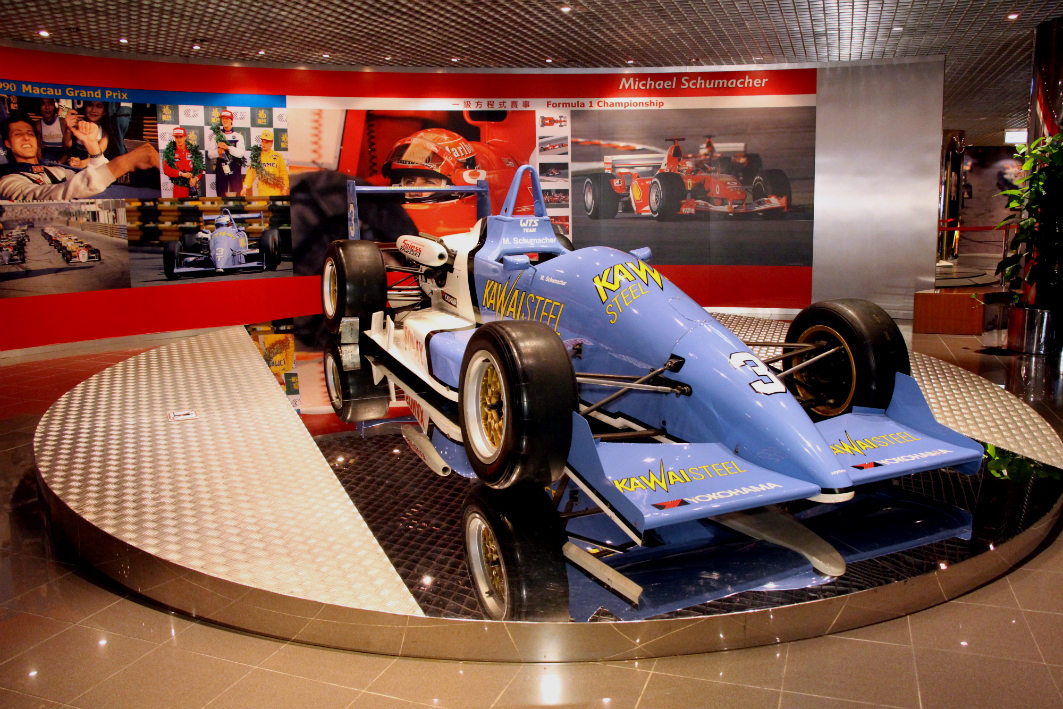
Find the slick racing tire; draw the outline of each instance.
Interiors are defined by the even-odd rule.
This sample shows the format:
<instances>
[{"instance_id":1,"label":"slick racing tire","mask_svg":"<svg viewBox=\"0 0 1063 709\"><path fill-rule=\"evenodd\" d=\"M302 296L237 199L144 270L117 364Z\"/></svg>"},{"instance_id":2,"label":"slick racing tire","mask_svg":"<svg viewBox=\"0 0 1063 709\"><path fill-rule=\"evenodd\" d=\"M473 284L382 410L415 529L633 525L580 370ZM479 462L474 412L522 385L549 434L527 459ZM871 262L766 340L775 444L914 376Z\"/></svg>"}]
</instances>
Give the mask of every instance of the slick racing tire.
<instances>
[{"instance_id":1,"label":"slick racing tire","mask_svg":"<svg viewBox=\"0 0 1063 709\"><path fill-rule=\"evenodd\" d=\"M164 243L163 252L163 268L165 276L167 280L175 280L179 278L179 274L175 273L175 269L179 263L181 244L177 241L168 241Z\"/></svg>"},{"instance_id":2,"label":"slick racing tire","mask_svg":"<svg viewBox=\"0 0 1063 709\"><path fill-rule=\"evenodd\" d=\"M270 229L263 232L258 241L258 247L262 255L264 270L269 271L275 271L280 263L279 244L279 237L278 232L274 229Z\"/></svg>"},{"instance_id":3,"label":"slick racing tire","mask_svg":"<svg viewBox=\"0 0 1063 709\"><path fill-rule=\"evenodd\" d=\"M751 192L751 196L754 201L771 196L781 199L785 197L788 205L792 203L792 192L789 180L782 170L774 169L762 170L754 177ZM780 209L771 209L762 212L765 218L780 218L786 213Z\"/></svg>"},{"instance_id":4,"label":"slick racing tire","mask_svg":"<svg viewBox=\"0 0 1063 709\"><path fill-rule=\"evenodd\" d=\"M462 525L466 562L479 603L485 614L490 620L539 621L570 621L569 592L566 566L562 548L567 539L559 517L542 487L526 481L506 490L495 490L482 485L474 485L463 504Z\"/></svg>"},{"instance_id":5,"label":"slick racing tire","mask_svg":"<svg viewBox=\"0 0 1063 709\"><path fill-rule=\"evenodd\" d=\"M657 221L670 221L676 219L686 194L685 184L682 177L676 173L660 172L651 180L648 199L650 212Z\"/></svg>"},{"instance_id":6,"label":"slick racing tire","mask_svg":"<svg viewBox=\"0 0 1063 709\"><path fill-rule=\"evenodd\" d=\"M813 397L821 401L808 408L814 419L821 420L850 412L854 406L883 409L889 406L893 394L896 373L911 374L907 347L897 325L887 313L874 303L859 299L839 299L814 303L800 312L789 327L786 337L787 343L822 343L827 347L804 354L797 354L782 361L786 370L836 347L840 350L787 377L786 384L797 398Z\"/></svg>"},{"instance_id":7,"label":"slick racing tire","mask_svg":"<svg viewBox=\"0 0 1063 709\"><path fill-rule=\"evenodd\" d=\"M613 189L612 182L616 177L611 173L599 173L589 176L584 183L583 198L585 211L588 217L594 220L615 218L622 197Z\"/></svg>"},{"instance_id":8,"label":"slick racing tire","mask_svg":"<svg viewBox=\"0 0 1063 709\"><path fill-rule=\"evenodd\" d=\"M390 391L386 379L375 385L373 381L371 365L365 358L359 356L358 345L341 345L331 340L325 347L323 362L325 383L331 406L338 417L345 423L354 423L381 419L387 415L390 405Z\"/></svg>"},{"instance_id":9,"label":"slick racing tire","mask_svg":"<svg viewBox=\"0 0 1063 709\"><path fill-rule=\"evenodd\" d=\"M372 314L385 309L387 296L386 273L382 254L376 243L359 240L338 240L331 243L326 252L322 275L322 302L326 328L334 335L338 334L344 318L359 317L359 330L363 331L369 328Z\"/></svg>"},{"instance_id":10,"label":"slick racing tire","mask_svg":"<svg viewBox=\"0 0 1063 709\"><path fill-rule=\"evenodd\" d=\"M506 320L490 322L480 327L469 340L460 370L459 395L459 423L466 452L475 474L491 488L504 489L524 480L546 485L559 478L563 472L571 442L572 412L576 410L577 394L574 372L565 346L555 332L544 323Z\"/></svg>"}]
</instances>

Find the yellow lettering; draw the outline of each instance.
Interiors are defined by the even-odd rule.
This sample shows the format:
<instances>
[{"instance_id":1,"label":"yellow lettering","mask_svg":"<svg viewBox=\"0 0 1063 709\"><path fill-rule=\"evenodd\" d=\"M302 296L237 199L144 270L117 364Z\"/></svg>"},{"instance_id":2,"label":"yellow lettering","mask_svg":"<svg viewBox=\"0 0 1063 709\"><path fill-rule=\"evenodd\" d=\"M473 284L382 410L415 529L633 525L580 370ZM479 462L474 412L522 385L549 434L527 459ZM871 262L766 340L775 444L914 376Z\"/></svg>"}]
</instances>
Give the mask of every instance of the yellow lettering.
<instances>
[{"instance_id":1,"label":"yellow lettering","mask_svg":"<svg viewBox=\"0 0 1063 709\"><path fill-rule=\"evenodd\" d=\"M595 276L593 280L602 303L606 302L607 298L605 290L616 291L620 286L620 282L619 278L610 279L610 273L614 268L611 266L598 276Z\"/></svg>"},{"instance_id":2,"label":"yellow lettering","mask_svg":"<svg viewBox=\"0 0 1063 709\"><path fill-rule=\"evenodd\" d=\"M673 484L686 482L682 477L670 469L668 472L668 484Z\"/></svg>"},{"instance_id":3,"label":"yellow lettering","mask_svg":"<svg viewBox=\"0 0 1063 709\"><path fill-rule=\"evenodd\" d=\"M630 268L630 271L635 273L644 285L648 285L649 281L651 277L661 289L663 286L661 276L658 271L640 260L635 263L628 262L627 264Z\"/></svg>"},{"instance_id":4,"label":"yellow lettering","mask_svg":"<svg viewBox=\"0 0 1063 709\"><path fill-rule=\"evenodd\" d=\"M831 448L835 455L847 454L856 455L860 454L860 451L843 441L839 441L838 445L832 445Z\"/></svg>"},{"instance_id":5,"label":"yellow lettering","mask_svg":"<svg viewBox=\"0 0 1063 709\"><path fill-rule=\"evenodd\" d=\"M515 318L518 299L522 292L513 287L510 292L509 301L507 306L505 306L505 311L504 315L511 318ZM501 311L498 314L503 315Z\"/></svg>"},{"instance_id":6,"label":"yellow lettering","mask_svg":"<svg viewBox=\"0 0 1063 709\"><path fill-rule=\"evenodd\" d=\"M547 319L547 324L550 325L552 324L556 316L555 317L553 313L555 305L556 306L561 304L555 300L551 306L549 315Z\"/></svg>"},{"instance_id":7,"label":"yellow lettering","mask_svg":"<svg viewBox=\"0 0 1063 709\"><path fill-rule=\"evenodd\" d=\"M623 308L620 304L618 298L618 296L612 298L611 302L615 305L620 313L622 313L623 309Z\"/></svg>"},{"instance_id":8,"label":"yellow lettering","mask_svg":"<svg viewBox=\"0 0 1063 709\"><path fill-rule=\"evenodd\" d=\"M697 472L697 468L691 467L688 472L691 477L696 481L704 480L706 476L701 473ZM707 469L702 465L702 469L707 471Z\"/></svg>"},{"instance_id":9,"label":"yellow lettering","mask_svg":"<svg viewBox=\"0 0 1063 709\"><path fill-rule=\"evenodd\" d=\"M854 441L859 449L862 451L877 448L876 446L866 439L859 439Z\"/></svg>"},{"instance_id":10,"label":"yellow lettering","mask_svg":"<svg viewBox=\"0 0 1063 709\"><path fill-rule=\"evenodd\" d=\"M686 482L691 482L691 480L687 474L686 471L681 469L679 472L682 475Z\"/></svg>"},{"instance_id":11,"label":"yellow lettering","mask_svg":"<svg viewBox=\"0 0 1063 709\"><path fill-rule=\"evenodd\" d=\"M624 289L621 293L621 297L623 298L625 305L630 305L632 301L629 297L630 288Z\"/></svg>"},{"instance_id":12,"label":"yellow lettering","mask_svg":"<svg viewBox=\"0 0 1063 709\"><path fill-rule=\"evenodd\" d=\"M522 292L520 297L520 301L517 307L515 317L522 320L521 315L523 313L523 309L526 293Z\"/></svg>"},{"instance_id":13,"label":"yellow lettering","mask_svg":"<svg viewBox=\"0 0 1063 709\"><path fill-rule=\"evenodd\" d=\"M615 324L618 317L618 313L612 309L612 304L606 306L606 311L610 316L610 324Z\"/></svg>"},{"instance_id":14,"label":"yellow lettering","mask_svg":"<svg viewBox=\"0 0 1063 709\"><path fill-rule=\"evenodd\" d=\"M621 276L629 281L635 281L635 277L627 270L623 264L617 264L614 268L614 276L617 280L618 286Z\"/></svg>"},{"instance_id":15,"label":"yellow lettering","mask_svg":"<svg viewBox=\"0 0 1063 709\"><path fill-rule=\"evenodd\" d=\"M555 324L555 332L559 332L559 324L562 311L563 312L564 304L559 302L560 308L556 317Z\"/></svg>"},{"instance_id":16,"label":"yellow lettering","mask_svg":"<svg viewBox=\"0 0 1063 709\"><path fill-rule=\"evenodd\" d=\"M715 463L710 465L712 469L718 476L727 475L728 473L723 463Z\"/></svg>"},{"instance_id":17,"label":"yellow lettering","mask_svg":"<svg viewBox=\"0 0 1063 709\"><path fill-rule=\"evenodd\" d=\"M638 489L647 490L647 487L636 477L628 478L628 482L632 491Z\"/></svg>"}]
</instances>

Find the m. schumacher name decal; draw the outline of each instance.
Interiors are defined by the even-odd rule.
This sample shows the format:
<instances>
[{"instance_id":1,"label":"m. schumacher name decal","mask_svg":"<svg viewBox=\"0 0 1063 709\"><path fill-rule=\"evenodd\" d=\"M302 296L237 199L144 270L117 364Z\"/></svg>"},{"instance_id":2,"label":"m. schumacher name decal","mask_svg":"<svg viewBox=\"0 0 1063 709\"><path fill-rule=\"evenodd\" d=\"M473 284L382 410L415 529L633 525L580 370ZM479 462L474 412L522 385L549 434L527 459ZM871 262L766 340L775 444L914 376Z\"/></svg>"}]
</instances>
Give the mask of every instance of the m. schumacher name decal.
<instances>
[{"instance_id":1,"label":"m. schumacher name decal","mask_svg":"<svg viewBox=\"0 0 1063 709\"><path fill-rule=\"evenodd\" d=\"M511 283L510 279L503 283L493 280L488 280L484 291L482 308L495 312L499 317L512 319L544 322L558 332L560 319L564 308L564 303L539 296L517 287L523 272Z\"/></svg>"},{"instance_id":2,"label":"m. schumacher name decal","mask_svg":"<svg viewBox=\"0 0 1063 709\"><path fill-rule=\"evenodd\" d=\"M837 444L831 445L832 452L836 455L848 454L853 455L866 455L864 451L910 442L922 440L905 431L900 431L895 433L861 439L854 439L846 431L846 440L839 440Z\"/></svg>"},{"instance_id":3,"label":"m. schumacher name decal","mask_svg":"<svg viewBox=\"0 0 1063 709\"><path fill-rule=\"evenodd\" d=\"M700 481L710 478L748 472L737 465L736 461L728 461L699 466L692 466L686 469L672 470L665 470L662 458L659 475L649 470L646 475L636 476L618 479L613 481L618 490L627 493L639 490L653 491L658 490L669 491L669 486Z\"/></svg>"}]
</instances>

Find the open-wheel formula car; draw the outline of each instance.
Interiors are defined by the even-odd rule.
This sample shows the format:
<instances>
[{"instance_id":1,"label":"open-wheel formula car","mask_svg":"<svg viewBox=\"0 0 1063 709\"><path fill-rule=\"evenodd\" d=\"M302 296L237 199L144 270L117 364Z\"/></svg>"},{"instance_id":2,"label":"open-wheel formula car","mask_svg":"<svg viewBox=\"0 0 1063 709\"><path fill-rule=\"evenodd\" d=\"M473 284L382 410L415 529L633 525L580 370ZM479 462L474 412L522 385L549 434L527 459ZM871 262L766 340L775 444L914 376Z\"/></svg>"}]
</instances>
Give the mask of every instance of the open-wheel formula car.
<instances>
[{"instance_id":1,"label":"open-wheel formula car","mask_svg":"<svg viewBox=\"0 0 1063 709\"><path fill-rule=\"evenodd\" d=\"M189 274L220 273L258 270L273 271L278 267L280 260L279 236L276 230L265 230L257 240L255 247L251 247L247 234L236 222L228 209L223 209L221 214L216 218L213 231L202 230L195 234L183 234L180 241L169 241L164 244L163 259L164 274L168 280L175 280Z\"/></svg>"},{"instance_id":2,"label":"open-wheel formula car","mask_svg":"<svg viewBox=\"0 0 1063 709\"><path fill-rule=\"evenodd\" d=\"M99 249L77 237L65 232L58 231L50 241L54 248L67 263L76 262L102 261L102 257Z\"/></svg>"},{"instance_id":3,"label":"open-wheel formula car","mask_svg":"<svg viewBox=\"0 0 1063 709\"><path fill-rule=\"evenodd\" d=\"M720 527L797 552L823 577L844 574L846 556L780 504L856 505L876 483L912 473L951 466L968 475L979 471L982 446L936 422L909 370L907 349L894 321L873 303L852 299L814 303L795 317L784 342L743 342L650 265L648 248L629 253L599 246L575 250L554 236L534 169L520 168L499 216L482 217L468 232L436 238L426 234L399 237L386 262L378 244L351 239L331 243L323 265L322 294L326 325L354 354L325 355L325 379L338 413L343 399L360 402L346 416L380 417L387 408L389 386L399 384L419 425L403 429L409 444L436 473L475 476L490 489L524 491L526 543L552 546L570 562L636 605L643 587L623 572L625 558L639 558L651 549L691 549ZM493 618L521 617L521 603L498 541L517 532L481 508L465 517L465 540L471 573L482 603ZM523 177L530 177L536 215L515 218L511 210ZM551 511L566 503L560 533L550 515L538 516L544 485L552 491ZM761 360L751 347L780 347L780 355ZM963 534L945 523L940 538ZM369 356L369 372L357 365L359 354Z\"/></svg>"},{"instance_id":4,"label":"open-wheel formula car","mask_svg":"<svg viewBox=\"0 0 1063 709\"><path fill-rule=\"evenodd\" d=\"M14 229L12 230L4 230L0 235L0 265L4 265L18 263L25 263L25 245L27 240L27 236L25 230Z\"/></svg>"},{"instance_id":5,"label":"open-wheel formula car","mask_svg":"<svg viewBox=\"0 0 1063 709\"><path fill-rule=\"evenodd\" d=\"M652 216L659 221L672 220L682 215L694 215L700 213L761 214L767 217L777 217L791 209L792 192L789 180L782 170L760 168L760 156L740 156L748 164L736 165L734 157L723 158L713 150L704 149L697 155L684 155L681 146L682 138L671 138L672 146L663 154L614 155L605 157L604 172L592 174L585 179L583 192L585 213L592 219L611 219L620 211ZM751 157L756 170L747 183L737 175L748 177Z\"/></svg>"}]
</instances>

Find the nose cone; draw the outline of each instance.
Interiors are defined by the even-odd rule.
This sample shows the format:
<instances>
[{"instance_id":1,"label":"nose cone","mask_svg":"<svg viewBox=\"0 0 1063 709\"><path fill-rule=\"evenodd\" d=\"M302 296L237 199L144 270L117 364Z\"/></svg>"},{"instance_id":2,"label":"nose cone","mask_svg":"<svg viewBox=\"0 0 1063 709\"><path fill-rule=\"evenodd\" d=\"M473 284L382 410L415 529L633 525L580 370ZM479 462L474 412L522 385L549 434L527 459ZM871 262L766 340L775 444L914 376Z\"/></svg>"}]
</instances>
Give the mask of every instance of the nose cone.
<instances>
[{"instance_id":1,"label":"nose cone","mask_svg":"<svg viewBox=\"0 0 1063 709\"><path fill-rule=\"evenodd\" d=\"M691 406L694 416L701 419L722 443L742 457L768 469L830 489L849 488L851 480L804 409L771 372L735 335L710 317L703 324L694 328L677 343L673 353L687 360L676 377L693 387Z\"/></svg>"}]
</instances>

